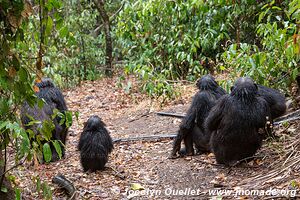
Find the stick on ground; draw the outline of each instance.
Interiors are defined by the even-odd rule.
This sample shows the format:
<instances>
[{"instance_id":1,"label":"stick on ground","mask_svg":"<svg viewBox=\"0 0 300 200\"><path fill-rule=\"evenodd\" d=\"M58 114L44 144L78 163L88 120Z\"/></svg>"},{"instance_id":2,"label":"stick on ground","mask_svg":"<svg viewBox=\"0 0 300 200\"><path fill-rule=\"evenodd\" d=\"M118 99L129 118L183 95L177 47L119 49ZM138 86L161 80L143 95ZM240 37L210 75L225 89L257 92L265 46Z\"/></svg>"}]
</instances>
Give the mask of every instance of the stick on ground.
<instances>
[{"instance_id":1,"label":"stick on ground","mask_svg":"<svg viewBox=\"0 0 300 200\"><path fill-rule=\"evenodd\" d=\"M121 142L140 141L138 140L140 140L147 141L145 140L150 141L155 140L166 139L171 138L171 139L176 137L178 135L176 134L167 134L169 135L165 134L167 135L152 135L148 136L134 137L124 138L114 139L113 141L114 143Z\"/></svg>"}]
</instances>

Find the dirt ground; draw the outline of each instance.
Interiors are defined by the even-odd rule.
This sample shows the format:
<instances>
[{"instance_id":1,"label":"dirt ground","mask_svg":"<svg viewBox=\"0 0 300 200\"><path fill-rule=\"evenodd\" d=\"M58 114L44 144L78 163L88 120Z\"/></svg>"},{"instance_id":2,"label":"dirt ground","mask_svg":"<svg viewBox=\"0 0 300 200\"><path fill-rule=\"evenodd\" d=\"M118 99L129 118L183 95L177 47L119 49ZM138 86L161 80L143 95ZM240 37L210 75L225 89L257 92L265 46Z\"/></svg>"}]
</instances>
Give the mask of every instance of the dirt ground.
<instances>
[{"instance_id":1,"label":"dirt ground","mask_svg":"<svg viewBox=\"0 0 300 200\"><path fill-rule=\"evenodd\" d=\"M137 137L153 135L166 135L175 134L181 120L169 117L156 116L155 111L163 111L181 113L185 113L196 90L192 85L183 85L177 86L182 93L180 98L162 106L157 102L138 92L133 88L130 94L126 94L122 88L118 88L116 79L105 79L93 82L86 82L81 86L64 92L68 106L71 111L80 111L79 121L74 120L73 124L69 131L68 140L66 146L66 155L64 159L54 163L40 165L36 167L29 163L11 171L17 177L16 184L21 188L24 199L42 199L42 195L38 193L32 177L40 177L41 181L46 181L53 190L53 199L68 199L66 193L51 182L52 177L60 172L73 183L77 190L77 199L276 199L288 199L300 197L299 187L300 183L300 162L299 143L294 139L299 137L299 126L297 122L282 126L275 127L276 133L280 138L276 140L265 141L263 148L257 154L257 159L249 163L230 168L215 164L214 155L208 154L176 159L168 159L172 146L172 139L168 138L160 139L119 142L114 143L114 149L105 171L93 173L83 173L79 160L79 153L77 149L78 141L85 121L92 115L99 115L107 125L113 139Z\"/></svg>"}]
</instances>

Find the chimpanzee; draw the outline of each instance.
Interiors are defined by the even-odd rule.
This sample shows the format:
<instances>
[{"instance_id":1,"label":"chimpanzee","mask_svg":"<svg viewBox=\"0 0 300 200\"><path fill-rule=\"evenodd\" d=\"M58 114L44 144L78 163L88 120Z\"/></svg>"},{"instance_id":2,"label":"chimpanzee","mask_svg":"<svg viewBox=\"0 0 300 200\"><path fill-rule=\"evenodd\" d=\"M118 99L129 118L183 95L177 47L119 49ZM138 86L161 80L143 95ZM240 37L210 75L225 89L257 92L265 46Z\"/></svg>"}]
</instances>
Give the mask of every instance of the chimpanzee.
<instances>
[{"instance_id":1,"label":"chimpanzee","mask_svg":"<svg viewBox=\"0 0 300 200\"><path fill-rule=\"evenodd\" d=\"M30 107L26 101L21 108L21 120L26 129L32 129L37 136L39 131L38 129L41 128L41 125L36 125L28 126L28 124L31 120L31 118L38 120L42 122L52 120L55 127L53 131L52 130L52 135L51 140L60 140L62 144L61 145L62 155L64 158L65 150L64 144L65 145L68 128L66 126L65 122L61 123L61 119L60 115L56 115L56 116L53 120L52 117L54 108L64 114L67 109L66 103L63 96L61 92L54 84L51 79L47 78L43 78L41 81L35 84L38 87L38 91L36 93L37 97L44 100L45 102L42 108L40 108L36 105ZM52 161L56 161L59 158L55 149L51 143L50 145L52 153Z\"/></svg>"},{"instance_id":2,"label":"chimpanzee","mask_svg":"<svg viewBox=\"0 0 300 200\"><path fill-rule=\"evenodd\" d=\"M93 172L97 170L103 170L105 165L108 160L108 154L112 152L113 146L112 140L107 129L106 128L104 123L98 116L94 115L95 116L90 117L86 123L85 122L84 128L79 141L78 148L80 151L80 158L82 166L84 171L89 171Z\"/></svg>"},{"instance_id":3,"label":"chimpanzee","mask_svg":"<svg viewBox=\"0 0 300 200\"><path fill-rule=\"evenodd\" d=\"M59 89L54 85L53 81L49 78L42 78L42 81L35 84L39 88L39 90L36 94L39 98L43 99L49 104L54 104L54 107L60 111L61 112L67 111L67 108L65 100L63 95Z\"/></svg>"},{"instance_id":4,"label":"chimpanzee","mask_svg":"<svg viewBox=\"0 0 300 200\"><path fill-rule=\"evenodd\" d=\"M251 158L261 146L262 140L263 138L259 130L264 130L268 118L271 115L269 106L265 99L257 95L258 91L258 87L251 78L245 77L237 79L231 90L231 93L220 98L216 105L211 110L205 122L205 126L207 130L211 135L210 144L212 150L216 158L218 164L233 165L238 161L245 159L251 159Z\"/></svg>"},{"instance_id":5,"label":"chimpanzee","mask_svg":"<svg viewBox=\"0 0 300 200\"><path fill-rule=\"evenodd\" d=\"M25 130L29 130L28 129L32 130L35 134L35 138L31 138L31 140L36 140L36 137L41 137L41 141L43 145L47 141L43 142L44 139L41 133L40 135L42 128L43 130L43 124L47 121L54 124L54 128L52 131L52 135L51 140L62 140L61 135L60 133L63 132L63 128L59 123L56 118L52 119L53 111L54 107L50 105L45 103L42 108L39 108L37 104L32 107L26 102L22 105L21 112L21 119L22 123L24 126ZM51 161L56 161L60 158L54 147L50 142L51 153L52 151L52 156ZM32 120L36 120L41 122L43 123L38 124L34 123L34 124L29 125ZM61 147L62 153L64 156L64 147Z\"/></svg>"},{"instance_id":6,"label":"chimpanzee","mask_svg":"<svg viewBox=\"0 0 300 200\"><path fill-rule=\"evenodd\" d=\"M285 96L278 91L278 90L266 87L262 85L258 85L258 93L261 97L265 99L269 105L271 113L271 116L272 120L284 114L286 110L286 105Z\"/></svg>"},{"instance_id":7,"label":"chimpanzee","mask_svg":"<svg viewBox=\"0 0 300 200\"><path fill-rule=\"evenodd\" d=\"M42 78L42 81L37 83L36 84L39 90L36 94L40 99L44 99L46 103L50 104L60 112L64 114L68 109L63 95L59 89L54 85L53 81L49 78ZM60 137L63 144L65 144L68 130L65 123L62 123L61 125L63 129L63 131L61 133L61 137ZM61 118L58 114L56 117L56 118L58 122L61 122Z\"/></svg>"},{"instance_id":8,"label":"chimpanzee","mask_svg":"<svg viewBox=\"0 0 300 200\"><path fill-rule=\"evenodd\" d=\"M194 155L194 150L193 143L194 143L198 154L199 153L210 152L209 143L210 135L206 134L203 124L210 110L215 104L218 99L222 96L226 94L226 91L218 85L214 78L210 75L206 75L197 81L196 85L199 90L193 98L192 103L186 115L183 119L180 125L178 133L174 141L173 148L171 153L170 158L177 158L177 152L188 155ZM182 139L184 140L185 146L185 150L179 152Z\"/></svg>"}]
</instances>

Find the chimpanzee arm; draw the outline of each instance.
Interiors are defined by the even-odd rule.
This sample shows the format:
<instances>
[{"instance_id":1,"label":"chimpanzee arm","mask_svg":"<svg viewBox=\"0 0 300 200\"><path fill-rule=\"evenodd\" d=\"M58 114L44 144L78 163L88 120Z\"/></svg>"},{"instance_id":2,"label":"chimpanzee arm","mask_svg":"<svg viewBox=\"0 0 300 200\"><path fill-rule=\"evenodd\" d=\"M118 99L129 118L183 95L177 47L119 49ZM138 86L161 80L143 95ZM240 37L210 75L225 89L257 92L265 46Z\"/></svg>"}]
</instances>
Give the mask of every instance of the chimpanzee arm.
<instances>
[{"instance_id":1,"label":"chimpanzee arm","mask_svg":"<svg viewBox=\"0 0 300 200\"><path fill-rule=\"evenodd\" d=\"M221 97L221 99L219 99L217 103L211 110L208 116L205 121L205 128L210 132L211 132L218 129L220 123L222 119L226 103L228 100L228 95L224 95L226 96Z\"/></svg>"},{"instance_id":2,"label":"chimpanzee arm","mask_svg":"<svg viewBox=\"0 0 300 200\"><path fill-rule=\"evenodd\" d=\"M203 102L202 101L202 96L199 91L194 97L191 104L190 108L188 110L186 115L183 119L180 125L180 129L184 129L191 130L194 128L195 124L196 116L197 118L197 113Z\"/></svg>"},{"instance_id":3,"label":"chimpanzee arm","mask_svg":"<svg viewBox=\"0 0 300 200\"><path fill-rule=\"evenodd\" d=\"M53 94L51 98L52 100L56 105L56 107L60 112L65 111L67 110L67 106L62 93L61 92L58 88L51 88L51 94Z\"/></svg>"}]
</instances>

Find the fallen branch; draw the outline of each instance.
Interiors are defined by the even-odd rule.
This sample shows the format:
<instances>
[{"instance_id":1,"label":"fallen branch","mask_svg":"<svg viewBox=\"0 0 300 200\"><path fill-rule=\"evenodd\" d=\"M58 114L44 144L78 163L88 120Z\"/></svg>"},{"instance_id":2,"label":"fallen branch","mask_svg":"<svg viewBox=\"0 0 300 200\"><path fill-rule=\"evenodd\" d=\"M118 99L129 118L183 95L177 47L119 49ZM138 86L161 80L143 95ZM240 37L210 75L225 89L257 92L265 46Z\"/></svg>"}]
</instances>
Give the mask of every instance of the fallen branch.
<instances>
[{"instance_id":1,"label":"fallen branch","mask_svg":"<svg viewBox=\"0 0 300 200\"><path fill-rule=\"evenodd\" d=\"M76 198L76 190L74 186L66 177L61 174L59 174L54 177L53 176L52 182L59 185L59 187L60 187L66 190L70 197L69 200L77 199Z\"/></svg>"},{"instance_id":2,"label":"fallen branch","mask_svg":"<svg viewBox=\"0 0 300 200\"><path fill-rule=\"evenodd\" d=\"M293 121L296 120L300 119L300 110L295 110L297 111L292 112L281 117L275 119L273 123L273 125L279 125L285 122ZM164 116L180 118L184 118L185 116L185 114L174 113L162 112L156 112L157 115Z\"/></svg>"},{"instance_id":3,"label":"fallen branch","mask_svg":"<svg viewBox=\"0 0 300 200\"><path fill-rule=\"evenodd\" d=\"M150 109L147 109L149 110L145 113L138 116L136 116L132 119L128 122L130 123L131 122L133 122L141 118L149 115L150 113Z\"/></svg>"},{"instance_id":4,"label":"fallen branch","mask_svg":"<svg viewBox=\"0 0 300 200\"><path fill-rule=\"evenodd\" d=\"M17 164L8 169L1 174L0 177L4 176L6 173L21 165L25 162L26 158L24 159L22 160L24 161L21 161Z\"/></svg>"},{"instance_id":5,"label":"fallen branch","mask_svg":"<svg viewBox=\"0 0 300 200\"><path fill-rule=\"evenodd\" d=\"M121 174L121 173L112 167L108 166L110 167L106 167L106 168L111 169L114 173L115 176L120 178L121 180L125 180L126 176Z\"/></svg>"},{"instance_id":6,"label":"fallen branch","mask_svg":"<svg viewBox=\"0 0 300 200\"><path fill-rule=\"evenodd\" d=\"M114 143L121 142L140 141L138 140L155 140L164 139L171 138L171 139L176 137L178 135L176 134L171 134L167 135L152 135L148 136L134 137L124 138L114 139L113 141Z\"/></svg>"},{"instance_id":7,"label":"fallen branch","mask_svg":"<svg viewBox=\"0 0 300 200\"><path fill-rule=\"evenodd\" d=\"M156 114L162 116L166 116L180 118L184 118L185 116L185 114L172 113L162 112L156 112Z\"/></svg>"},{"instance_id":8,"label":"fallen branch","mask_svg":"<svg viewBox=\"0 0 300 200\"><path fill-rule=\"evenodd\" d=\"M272 124L275 125L279 125L283 123L292 121L300 119L300 116L295 116L297 117L286 118L288 119L277 121L277 120Z\"/></svg>"},{"instance_id":9,"label":"fallen branch","mask_svg":"<svg viewBox=\"0 0 300 200\"><path fill-rule=\"evenodd\" d=\"M291 121L295 120L300 119L300 110L295 110L297 111L294 111L283 116L279 117L275 119L273 124L276 125L278 125L282 123Z\"/></svg>"}]
</instances>

